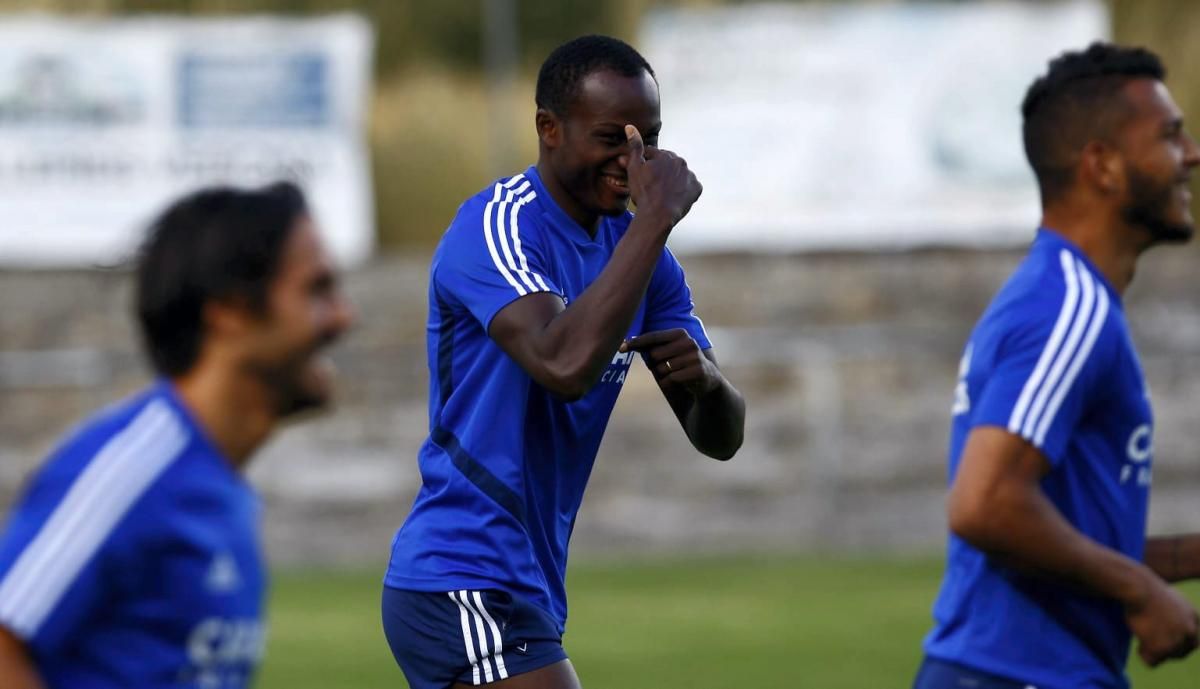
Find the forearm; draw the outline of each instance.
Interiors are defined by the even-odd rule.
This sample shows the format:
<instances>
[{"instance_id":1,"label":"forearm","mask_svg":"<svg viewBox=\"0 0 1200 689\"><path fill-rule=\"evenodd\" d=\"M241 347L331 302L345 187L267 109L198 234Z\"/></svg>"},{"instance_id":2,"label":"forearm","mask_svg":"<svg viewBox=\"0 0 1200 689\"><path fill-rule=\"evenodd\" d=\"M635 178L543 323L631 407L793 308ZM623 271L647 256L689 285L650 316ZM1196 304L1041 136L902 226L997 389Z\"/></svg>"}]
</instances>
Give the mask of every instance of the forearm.
<instances>
[{"instance_id":1,"label":"forearm","mask_svg":"<svg viewBox=\"0 0 1200 689\"><path fill-rule=\"evenodd\" d=\"M45 689L45 686L33 664L24 645L6 629L0 625L0 687L7 689Z\"/></svg>"},{"instance_id":2,"label":"forearm","mask_svg":"<svg viewBox=\"0 0 1200 689\"><path fill-rule=\"evenodd\" d=\"M1038 489L1023 493L1012 491L989 500L976 516L965 524L952 524L952 529L972 545L1022 571L1059 580L1096 595L1119 601L1126 605L1136 605L1146 594L1146 578L1153 575L1144 565L1114 550L1094 542L1074 528Z\"/></svg>"},{"instance_id":3,"label":"forearm","mask_svg":"<svg viewBox=\"0 0 1200 689\"><path fill-rule=\"evenodd\" d=\"M594 282L577 298L547 324L538 338L537 347L539 356L549 369L551 376L579 394L585 392L603 372L627 334L643 298L666 241L667 232L657 227L631 227L617 245L608 263ZM654 221L648 218L643 223L650 226Z\"/></svg>"},{"instance_id":4,"label":"forearm","mask_svg":"<svg viewBox=\"0 0 1200 689\"><path fill-rule=\"evenodd\" d=\"M745 403L741 394L722 375L720 385L707 394L694 398L686 416L685 429L689 439L700 452L715 459L726 460L732 458L742 444L744 436Z\"/></svg>"},{"instance_id":5,"label":"forearm","mask_svg":"<svg viewBox=\"0 0 1200 689\"><path fill-rule=\"evenodd\" d=\"M1145 564L1160 577L1169 582L1200 578L1200 534L1180 535L1148 538L1143 559Z\"/></svg>"}]
</instances>

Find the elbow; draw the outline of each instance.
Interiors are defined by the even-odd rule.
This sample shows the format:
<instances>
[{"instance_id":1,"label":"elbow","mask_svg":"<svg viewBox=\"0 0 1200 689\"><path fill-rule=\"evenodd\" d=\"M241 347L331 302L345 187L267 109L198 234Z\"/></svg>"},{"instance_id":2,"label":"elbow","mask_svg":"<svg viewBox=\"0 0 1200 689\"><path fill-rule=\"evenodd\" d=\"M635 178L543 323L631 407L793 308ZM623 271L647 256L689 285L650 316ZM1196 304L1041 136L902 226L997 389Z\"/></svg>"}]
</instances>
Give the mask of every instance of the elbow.
<instances>
[{"instance_id":1,"label":"elbow","mask_svg":"<svg viewBox=\"0 0 1200 689\"><path fill-rule=\"evenodd\" d=\"M564 365L556 365L552 363L547 365L538 382L556 398L564 402L574 402L582 398L591 390L595 382L585 369L579 367Z\"/></svg>"},{"instance_id":2,"label":"elbow","mask_svg":"<svg viewBox=\"0 0 1200 689\"><path fill-rule=\"evenodd\" d=\"M947 513L949 529L953 534L975 547L986 550L993 544L999 511L991 509L986 501L976 496L964 496L952 490L947 506Z\"/></svg>"},{"instance_id":3,"label":"elbow","mask_svg":"<svg viewBox=\"0 0 1200 689\"><path fill-rule=\"evenodd\" d=\"M743 445L744 436L740 434L730 442L721 446L709 448L704 453L709 457L718 461L724 462L728 461L734 457Z\"/></svg>"}]
</instances>

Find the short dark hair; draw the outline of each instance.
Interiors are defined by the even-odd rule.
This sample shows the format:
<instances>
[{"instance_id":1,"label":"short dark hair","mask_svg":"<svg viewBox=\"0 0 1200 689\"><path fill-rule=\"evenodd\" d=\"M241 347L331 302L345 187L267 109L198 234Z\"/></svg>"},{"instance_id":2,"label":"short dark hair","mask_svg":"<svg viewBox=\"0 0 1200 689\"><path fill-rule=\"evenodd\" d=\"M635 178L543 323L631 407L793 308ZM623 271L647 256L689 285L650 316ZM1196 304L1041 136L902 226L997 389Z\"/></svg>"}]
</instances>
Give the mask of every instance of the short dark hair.
<instances>
[{"instance_id":1,"label":"short dark hair","mask_svg":"<svg viewBox=\"0 0 1200 689\"><path fill-rule=\"evenodd\" d=\"M1066 52L1051 60L1047 73L1035 80L1028 90L1022 104L1024 149L1037 178L1044 203L1053 200L1070 186L1078 155L1091 140L1109 140L1132 111L1120 91L1131 78L1165 79L1166 71L1158 56L1144 48L1119 46L1103 42L1094 42L1086 50Z\"/></svg>"},{"instance_id":2,"label":"short dark hair","mask_svg":"<svg viewBox=\"0 0 1200 689\"><path fill-rule=\"evenodd\" d=\"M581 82L589 75L597 71L610 70L627 77L635 77L645 72L655 78L655 73L643 56L627 43L615 38L599 35L586 35L574 39L558 47L549 55L540 68L537 81L535 99L536 105L560 116L565 116L570 105L578 95Z\"/></svg>"},{"instance_id":3,"label":"short dark hair","mask_svg":"<svg viewBox=\"0 0 1200 689\"><path fill-rule=\"evenodd\" d=\"M204 339L203 306L213 300L238 300L259 313L265 313L270 283L277 273L284 247L298 219L308 212L302 191L290 182L281 182L259 189L250 190L222 187L199 190L171 204L151 225L136 267L136 310L144 345L156 373L166 376L180 376L194 367Z\"/></svg>"}]
</instances>

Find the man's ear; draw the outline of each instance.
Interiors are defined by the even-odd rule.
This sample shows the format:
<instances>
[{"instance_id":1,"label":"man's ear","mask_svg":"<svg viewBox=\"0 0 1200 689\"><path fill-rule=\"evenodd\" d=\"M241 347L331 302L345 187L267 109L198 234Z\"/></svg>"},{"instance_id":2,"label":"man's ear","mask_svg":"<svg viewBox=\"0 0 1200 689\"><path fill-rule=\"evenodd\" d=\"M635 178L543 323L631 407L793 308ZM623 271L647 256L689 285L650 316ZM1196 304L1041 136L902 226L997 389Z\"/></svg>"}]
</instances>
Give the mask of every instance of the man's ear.
<instances>
[{"instance_id":1,"label":"man's ear","mask_svg":"<svg viewBox=\"0 0 1200 689\"><path fill-rule=\"evenodd\" d=\"M1080 165L1080 173L1084 181L1104 195L1118 195L1124 192L1126 185L1125 162L1123 156L1115 147L1100 141L1095 140L1088 143L1081 152Z\"/></svg>"},{"instance_id":2,"label":"man's ear","mask_svg":"<svg viewBox=\"0 0 1200 689\"><path fill-rule=\"evenodd\" d=\"M538 108L535 114L535 125L541 145L551 149L561 146L563 136L561 119L555 114L546 108Z\"/></svg>"},{"instance_id":3,"label":"man's ear","mask_svg":"<svg viewBox=\"0 0 1200 689\"><path fill-rule=\"evenodd\" d=\"M207 332L213 335L228 335L237 336L245 332L253 319L253 313L248 303L243 299L233 299L210 300L205 303L202 311L204 324Z\"/></svg>"}]
</instances>

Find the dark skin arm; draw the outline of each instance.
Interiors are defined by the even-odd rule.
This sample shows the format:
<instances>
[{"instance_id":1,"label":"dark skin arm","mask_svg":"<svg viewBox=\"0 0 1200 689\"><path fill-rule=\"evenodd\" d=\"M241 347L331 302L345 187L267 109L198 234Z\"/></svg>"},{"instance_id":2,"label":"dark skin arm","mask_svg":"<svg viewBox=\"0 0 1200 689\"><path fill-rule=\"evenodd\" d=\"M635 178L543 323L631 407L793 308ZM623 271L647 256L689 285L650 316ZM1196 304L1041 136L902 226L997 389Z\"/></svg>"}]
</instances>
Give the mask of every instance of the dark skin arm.
<instances>
[{"instance_id":1,"label":"dark skin arm","mask_svg":"<svg viewBox=\"0 0 1200 689\"><path fill-rule=\"evenodd\" d=\"M574 400L583 396L596 382L626 336L672 227L686 214L703 189L682 159L672 153L643 145L641 136L633 126L626 127L631 152L626 167L631 195L639 210L598 278L569 306L564 306L560 297L546 293L528 294L505 307L492 319L488 335L539 384L563 399Z\"/></svg>"},{"instance_id":2,"label":"dark skin arm","mask_svg":"<svg viewBox=\"0 0 1200 689\"><path fill-rule=\"evenodd\" d=\"M6 628L0 625L0 687L7 689L47 689L34 666L26 645Z\"/></svg>"},{"instance_id":3,"label":"dark skin arm","mask_svg":"<svg viewBox=\"0 0 1200 689\"><path fill-rule=\"evenodd\" d=\"M1167 582L1176 582L1192 579L1200 578L1200 533L1173 536L1153 537L1148 539L1144 556L1145 564Z\"/></svg>"},{"instance_id":4,"label":"dark skin arm","mask_svg":"<svg viewBox=\"0 0 1200 689\"><path fill-rule=\"evenodd\" d=\"M685 329L675 329L641 334L623 343L620 351L640 351L692 445L701 453L719 460L727 460L733 457L742 444L744 435L745 405L743 397L722 374L711 349L702 350Z\"/></svg>"},{"instance_id":5,"label":"dark skin arm","mask_svg":"<svg viewBox=\"0 0 1200 689\"><path fill-rule=\"evenodd\" d=\"M1147 665L1154 666L1167 659L1187 656L1197 645L1197 613L1186 600L1144 564L1097 543L1080 533L1062 516L1041 490L1040 481L1052 468L1048 461L1034 445L1000 427L978 427L970 433L949 495L948 510L950 530L976 548L1023 571L1060 580L1094 594L1119 601L1124 607L1126 621L1138 641L1138 653Z\"/></svg>"}]
</instances>

